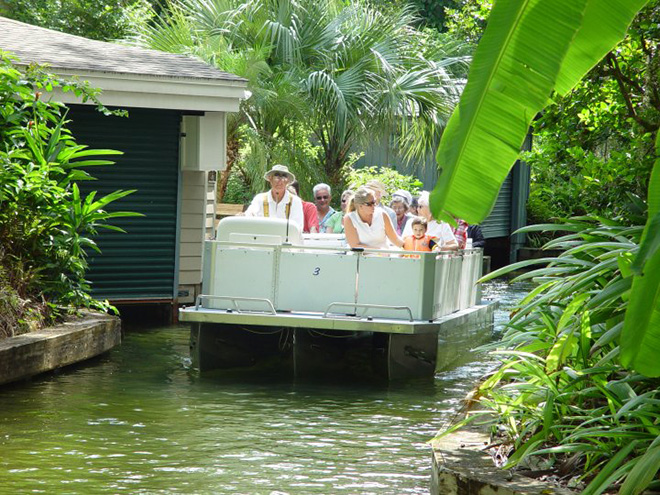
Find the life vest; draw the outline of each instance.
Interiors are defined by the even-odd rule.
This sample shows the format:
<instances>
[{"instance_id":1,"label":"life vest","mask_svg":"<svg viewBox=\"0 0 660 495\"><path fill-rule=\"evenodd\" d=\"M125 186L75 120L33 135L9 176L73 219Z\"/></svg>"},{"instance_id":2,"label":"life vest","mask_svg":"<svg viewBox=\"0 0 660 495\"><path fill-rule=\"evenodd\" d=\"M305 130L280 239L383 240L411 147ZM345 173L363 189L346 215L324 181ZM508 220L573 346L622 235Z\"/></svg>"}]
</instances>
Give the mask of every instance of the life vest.
<instances>
[{"instance_id":1,"label":"life vest","mask_svg":"<svg viewBox=\"0 0 660 495\"><path fill-rule=\"evenodd\" d=\"M411 236L406 237L404 241L403 249L407 251L429 252L432 251L431 242L436 242L436 239L433 237L425 234L422 238L418 239L413 235L409 235Z\"/></svg>"},{"instance_id":2,"label":"life vest","mask_svg":"<svg viewBox=\"0 0 660 495\"><path fill-rule=\"evenodd\" d=\"M266 192L263 196L263 207L264 217L269 217L269 205L268 196L271 192ZM285 216L288 221L289 218L293 196L289 193L289 199L285 207Z\"/></svg>"}]
</instances>

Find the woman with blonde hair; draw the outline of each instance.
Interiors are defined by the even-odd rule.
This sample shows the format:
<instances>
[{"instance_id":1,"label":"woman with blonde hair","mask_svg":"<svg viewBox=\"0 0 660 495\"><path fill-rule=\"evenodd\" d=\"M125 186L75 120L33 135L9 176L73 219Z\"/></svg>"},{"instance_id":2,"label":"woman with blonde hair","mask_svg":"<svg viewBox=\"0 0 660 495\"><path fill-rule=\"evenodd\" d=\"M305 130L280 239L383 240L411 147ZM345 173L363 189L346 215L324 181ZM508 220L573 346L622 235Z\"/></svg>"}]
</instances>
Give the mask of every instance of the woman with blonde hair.
<instances>
[{"instance_id":1,"label":"woman with blonde hair","mask_svg":"<svg viewBox=\"0 0 660 495\"><path fill-rule=\"evenodd\" d=\"M346 239L351 248L361 247L375 249L388 249L388 241L399 247L403 246L403 240L397 234L388 214L381 208L376 206L376 198L373 190L366 187L360 187L350 201L348 208L349 213L345 216L344 223Z\"/></svg>"}]
</instances>

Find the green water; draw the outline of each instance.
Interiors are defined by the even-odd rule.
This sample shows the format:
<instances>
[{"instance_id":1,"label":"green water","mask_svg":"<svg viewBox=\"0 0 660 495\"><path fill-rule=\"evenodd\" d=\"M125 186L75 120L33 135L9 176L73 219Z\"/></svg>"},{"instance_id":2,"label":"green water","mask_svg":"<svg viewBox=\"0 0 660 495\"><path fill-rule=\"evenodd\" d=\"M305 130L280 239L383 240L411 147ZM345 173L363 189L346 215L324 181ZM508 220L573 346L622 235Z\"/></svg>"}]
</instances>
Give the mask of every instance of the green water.
<instances>
[{"instance_id":1,"label":"green water","mask_svg":"<svg viewBox=\"0 0 660 495\"><path fill-rule=\"evenodd\" d=\"M407 494L428 493L432 455L427 442L455 413L461 398L471 389L475 381L494 366L480 357L470 364L438 375L435 379L397 384L369 383L308 383L275 376L197 376L190 368L187 327L179 326L127 332L120 348L90 362L28 382L0 389L0 494L31 493L66 494L211 494ZM520 294L503 286L491 285L490 294L510 300ZM499 311L498 320L504 319L506 311Z\"/></svg>"}]
</instances>

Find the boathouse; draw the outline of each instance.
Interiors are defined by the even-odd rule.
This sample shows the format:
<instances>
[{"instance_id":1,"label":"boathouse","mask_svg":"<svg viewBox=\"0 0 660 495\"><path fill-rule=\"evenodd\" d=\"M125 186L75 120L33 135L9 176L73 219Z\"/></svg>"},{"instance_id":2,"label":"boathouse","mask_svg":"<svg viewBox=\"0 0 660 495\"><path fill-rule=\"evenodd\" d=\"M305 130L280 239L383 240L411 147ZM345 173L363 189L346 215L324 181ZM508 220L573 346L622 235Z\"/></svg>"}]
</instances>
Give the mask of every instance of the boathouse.
<instances>
[{"instance_id":1,"label":"boathouse","mask_svg":"<svg viewBox=\"0 0 660 495\"><path fill-rule=\"evenodd\" d=\"M226 157L226 119L229 112L237 112L247 84L246 80L185 56L87 39L30 25L0 17L0 48L18 57L17 65L46 64L51 72L66 77L75 76L102 90L100 98L107 107L126 109L129 117L104 116L69 93L53 93L52 97L69 105L69 126L78 142L99 149L115 149L123 152L123 156L113 157L116 165L89 170L97 181L81 184L85 191L97 190L101 195L119 189L137 189L135 193L121 200L116 208L139 212L145 216L116 219L113 223L125 229L126 234L104 230L97 239L102 255L91 253L89 279L92 283L94 296L117 304L138 303L158 303L174 308L179 303L192 301L201 285L202 249L207 227L211 225L214 217L215 172L224 169Z\"/></svg>"}]
</instances>

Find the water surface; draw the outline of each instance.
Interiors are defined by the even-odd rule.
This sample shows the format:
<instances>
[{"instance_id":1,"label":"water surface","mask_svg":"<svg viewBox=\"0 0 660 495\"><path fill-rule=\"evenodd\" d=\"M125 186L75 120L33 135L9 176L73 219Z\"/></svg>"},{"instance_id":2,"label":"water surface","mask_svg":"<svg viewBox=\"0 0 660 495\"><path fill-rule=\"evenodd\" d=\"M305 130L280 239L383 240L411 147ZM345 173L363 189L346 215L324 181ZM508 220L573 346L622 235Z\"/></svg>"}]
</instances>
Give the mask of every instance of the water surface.
<instances>
[{"instance_id":1,"label":"water surface","mask_svg":"<svg viewBox=\"0 0 660 495\"><path fill-rule=\"evenodd\" d=\"M461 399L493 365L485 356L478 356L469 364L437 375L434 379L395 384L373 383L308 383L278 376L212 375L201 377L190 370L187 326L127 331L122 346L90 362L28 382L0 389L0 493L99 494L127 493L136 494L216 493L265 494L428 494L431 464L428 441L457 411ZM512 300L520 297L524 288L510 288L504 283L491 283L484 294L503 299L503 309L497 312L497 327L505 320Z\"/></svg>"}]
</instances>

